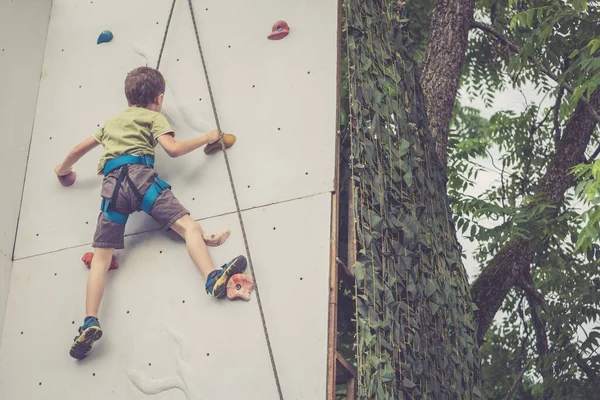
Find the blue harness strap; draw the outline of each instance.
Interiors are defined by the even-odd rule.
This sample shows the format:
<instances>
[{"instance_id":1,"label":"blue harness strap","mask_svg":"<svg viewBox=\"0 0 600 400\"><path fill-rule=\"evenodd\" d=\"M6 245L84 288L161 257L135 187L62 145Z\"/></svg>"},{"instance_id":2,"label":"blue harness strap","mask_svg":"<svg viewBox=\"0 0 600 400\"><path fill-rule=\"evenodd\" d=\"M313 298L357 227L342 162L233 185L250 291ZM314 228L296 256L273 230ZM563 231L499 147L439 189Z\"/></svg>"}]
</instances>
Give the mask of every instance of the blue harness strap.
<instances>
[{"instance_id":1,"label":"blue harness strap","mask_svg":"<svg viewBox=\"0 0 600 400\"><path fill-rule=\"evenodd\" d=\"M153 168L154 164L153 157L144 155L123 155L116 158L110 160L106 162L103 169L103 173L105 176L112 171L124 165L133 164L138 164L147 165Z\"/></svg>"},{"instance_id":2,"label":"blue harness strap","mask_svg":"<svg viewBox=\"0 0 600 400\"><path fill-rule=\"evenodd\" d=\"M160 194L165 190L172 187L166 182L157 177L155 181L145 193L141 202L141 209L145 212L150 215L151 210L154 203Z\"/></svg>"},{"instance_id":3,"label":"blue harness strap","mask_svg":"<svg viewBox=\"0 0 600 400\"><path fill-rule=\"evenodd\" d=\"M125 165L134 164L140 164L154 167L154 162L152 156L138 155L124 155L107 161L103 169L105 177L112 171ZM152 207L159 195L165 190L172 187L167 183L156 176L155 180L143 196L136 192L138 196L142 197L141 202L141 209L145 212L150 215ZM118 224L125 225L128 219L128 215L117 211L114 207L111 207L111 200L103 198L101 204L101 209L107 219ZM116 200L118 192L118 187L112 197ZM127 178L133 186L133 184L127 174ZM127 171L121 171L124 173Z\"/></svg>"},{"instance_id":4,"label":"blue harness strap","mask_svg":"<svg viewBox=\"0 0 600 400\"><path fill-rule=\"evenodd\" d=\"M110 200L103 198L101 204L101 209L105 217L109 220L116 223L121 225L125 225L128 219L128 215L117 211L113 209L109 209Z\"/></svg>"}]
</instances>

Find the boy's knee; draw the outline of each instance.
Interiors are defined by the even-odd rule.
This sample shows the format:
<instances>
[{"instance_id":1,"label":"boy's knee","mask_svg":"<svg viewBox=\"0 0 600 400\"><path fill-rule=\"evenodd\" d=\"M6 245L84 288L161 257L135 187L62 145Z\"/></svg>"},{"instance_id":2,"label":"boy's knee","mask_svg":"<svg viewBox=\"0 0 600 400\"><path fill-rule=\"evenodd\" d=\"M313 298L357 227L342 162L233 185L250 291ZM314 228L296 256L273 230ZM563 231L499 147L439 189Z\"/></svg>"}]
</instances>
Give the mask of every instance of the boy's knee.
<instances>
[{"instance_id":1,"label":"boy's knee","mask_svg":"<svg viewBox=\"0 0 600 400\"><path fill-rule=\"evenodd\" d=\"M200 225L198 222L191 220L193 221L189 223L186 228L186 233L197 233L201 235L202 235L202 230Z\"/></svg>"},{"instance_id":2,"label":"boy's knee","mask_svg":"<svg viewBox=\"0 0 600 400\"><path fill-rule=\"evenodd\" d=\"M186 235L190 233L198 233L202 234L202 230L199 223L194 220L190 215L186 215L175 222L175 225L179 227Z\"/></svg>"}]
</instances>

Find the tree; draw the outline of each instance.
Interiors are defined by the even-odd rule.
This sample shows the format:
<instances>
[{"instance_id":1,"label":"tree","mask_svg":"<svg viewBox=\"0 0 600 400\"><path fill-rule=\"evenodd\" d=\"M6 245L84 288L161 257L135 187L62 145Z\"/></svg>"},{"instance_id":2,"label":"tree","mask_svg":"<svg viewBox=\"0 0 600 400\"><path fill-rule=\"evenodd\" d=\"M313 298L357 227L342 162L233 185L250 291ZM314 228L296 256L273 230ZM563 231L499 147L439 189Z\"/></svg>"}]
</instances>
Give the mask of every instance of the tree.
<instances>
[{"instance_id":1,"label":"tree","mask_svg":"<svg viewBox=\"0 0 600 400\"><path fill-rule=\"evenodd\" d=\"M423 34L422 19L416 18L411 28L417 41L415 48L425 54L421 81L426 100L431 132L435 134L440 160L448 159L448 190L458 228L479 242L477 257L483 268L471 288L472 298L478 309L475 314L484 367L484 386L488 397L539 398L593 398L600 388L598 345L600 330L585 331L583 340L576 339L587 324L599 318L600 292L597 236L600 213L593 207L588 214L588 223L580 236L582 221L572 190L578 179L582 181L579 191L592 200L598 195L598 168L580 166L578 176L572 174L573 168L598 156L596 127L600 119L600 74L599 3L583 1L535 0L436 0L433 6L429 35ZM532 83L543 98L555 98L551 105L529 104L522 113L501 112L486 121L474 110L463 107L456 101L459 83L470 93L492 103L496 93L509 85L517 89ZM502 155L497 161L502 182L476 199L464 194L482 168L476 161L493 149L499 150ZM423 4L408 1L408 17L423 10ZM500 324L493 323L500 309L508 315ZM490 228L481 222L490 218L498 224Z\"/></svg>"}]
</instances>

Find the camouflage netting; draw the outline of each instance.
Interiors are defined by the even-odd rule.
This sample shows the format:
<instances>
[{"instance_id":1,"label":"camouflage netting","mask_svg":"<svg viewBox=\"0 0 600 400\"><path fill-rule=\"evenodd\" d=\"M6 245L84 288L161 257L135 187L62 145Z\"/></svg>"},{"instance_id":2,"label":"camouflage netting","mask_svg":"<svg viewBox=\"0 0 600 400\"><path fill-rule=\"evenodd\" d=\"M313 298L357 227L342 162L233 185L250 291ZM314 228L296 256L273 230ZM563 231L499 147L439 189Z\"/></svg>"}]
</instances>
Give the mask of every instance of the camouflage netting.
<instances>
[{"instance_id":1,"label":"camouflage netting","mask_svg":"<svg viewBox=\"0 0 600 400\"><path fill-rule=\"evenodd\" d=\"M475 382L475 367L478 362L468 283L446 196L445 174L435 153L435 144L429 132L416 66L408 55L409 39L403 30L402 12L398 1L346 0L344 7L345 73L348 101L342 105L341 118L345 130L342 154L349 152L350 173L354 186L353 204L357 234L356 291L356 360L359 372L358 397L362 399L466 399L479 397Z\"/></svg>"}]
</instances>

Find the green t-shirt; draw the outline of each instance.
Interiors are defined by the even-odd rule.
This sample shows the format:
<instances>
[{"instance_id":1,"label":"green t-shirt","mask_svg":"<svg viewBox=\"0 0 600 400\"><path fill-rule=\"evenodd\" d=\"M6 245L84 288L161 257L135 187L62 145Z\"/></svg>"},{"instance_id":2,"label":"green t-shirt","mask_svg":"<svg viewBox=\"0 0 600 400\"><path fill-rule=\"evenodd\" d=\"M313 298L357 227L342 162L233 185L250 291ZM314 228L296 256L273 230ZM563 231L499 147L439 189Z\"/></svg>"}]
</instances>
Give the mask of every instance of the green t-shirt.
<instances>
[{"instance_id":1,"label":"green t-shirt","mask_svg":"<svg viewBox=\"0 0 600 400\"><path fill-rule=\"evenodd\" d=\"M157 138L162 135L168 133L175 135L167 120L161 113L139 107L130 107L106 122L105 126L98 130L93 136L98 142L102 144L104 149L98 165L98 173L101 174L105 163L109 160L120 156L126 154L136 155L140 154L155 157L154 147L158 144Z\"/></svg>"}]
</instances>

